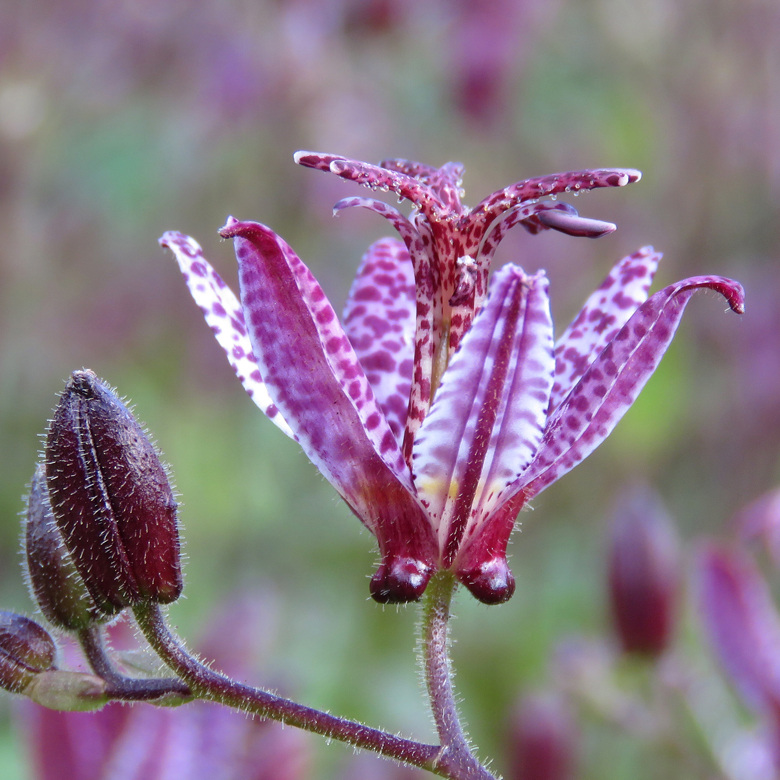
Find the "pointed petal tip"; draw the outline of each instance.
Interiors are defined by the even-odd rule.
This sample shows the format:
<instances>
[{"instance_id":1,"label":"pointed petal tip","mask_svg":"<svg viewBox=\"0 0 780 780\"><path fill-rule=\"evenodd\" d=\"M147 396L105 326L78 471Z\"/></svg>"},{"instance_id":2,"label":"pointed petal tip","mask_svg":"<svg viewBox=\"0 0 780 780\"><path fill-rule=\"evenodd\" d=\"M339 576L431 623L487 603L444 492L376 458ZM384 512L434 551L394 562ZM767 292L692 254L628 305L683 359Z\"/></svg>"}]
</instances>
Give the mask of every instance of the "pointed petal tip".
<instances>
[{"instance_id":1,"label":"pointed petal tip","mask_svg":"<svg viewBox=\"0 0 780 780\"><path fill-rule=\"evenodd\" d=\"M735 283L736 286L735 295L729 298L729 305L734 312L738 314L745 314L745 301L744 290L739 283Z\"/></svg>"},{"instance_id":2,"label":"pointed petal tip","mask_svg":"<svg viewBox=\"0 0 780 780\"><path fill-rule=\"evenodd\" d=\"M234 216L229 216L225 222L225 224L216 232L220 234L220 238L233 238L233 232L234 227L238 224L238 220Z\"/></svg>"},{"instance_id":3,"label":"pointed petal tip","mask_svg":"<svg viewBox=\"0 0 780 780\"><path fill-rule=\"evenodd\" d=\"M745 310L745 294L743 286L737 281L726 277L706 277L701 281L701 286L706 286L721 293L726 299L731 310L738 314L744 314Z\"/></svg>"},{"instance_id":4,"label":"pointed petal tip","mask_svg":"<svg viewBox=\"0 0 780 780\"><path fill-rule=\"evenodd\" d=\"M191 237L178 231L167 231L157 240L160 247L174 251L174 247L183 251L187 256L192 257L202 253L202 249L199 243Z\"/></svg>"},{"instance_id":5,"label":"pointed petal tip","mask_svg":"<svg viewBox=\"0 0 780 780\"><path fill-rule=\"evenodd\" d=\"M226 239L234 238L247 228L250 224L254 225L255 223L242 222L231 216L228 217L224 226L217 231L221 238Z\"/></svg>"},{"instance_id":6,"label":"pointed petal tip","mask_svg":"<svg viewBox=\"0 0 780 780\"><path fill-rule=\"evenodd\" d=\"M308 158L309 158L318 154L310 151L303 150L299 150L294 153L293 158L295 163L301 165L306 165Z\"/></svg>"},{"instance_id":7,"label":"pointed petal tip","mask_svg":"<svg viewBox=\"0 0 780 780\"><path fill-rule=\"evenodd\" d=\"M312 151L301 150L294 153L294 162L299 165L306 167L324 171L328 171L331 162L335 160L343 159L341 156L332 154Z\"/></svg>"},{"instance_id":8,"label":"pointed petal tip","mask_svg":"<svg viewBox=\"0 0 780 780\"><path fill-rule=\"evenodd\" d=\"M337 217L341 211L351 207L357 205L355 197L348 197L340 200L335 203L332 208L332 216Z\"/></svg>"}]
</instances>

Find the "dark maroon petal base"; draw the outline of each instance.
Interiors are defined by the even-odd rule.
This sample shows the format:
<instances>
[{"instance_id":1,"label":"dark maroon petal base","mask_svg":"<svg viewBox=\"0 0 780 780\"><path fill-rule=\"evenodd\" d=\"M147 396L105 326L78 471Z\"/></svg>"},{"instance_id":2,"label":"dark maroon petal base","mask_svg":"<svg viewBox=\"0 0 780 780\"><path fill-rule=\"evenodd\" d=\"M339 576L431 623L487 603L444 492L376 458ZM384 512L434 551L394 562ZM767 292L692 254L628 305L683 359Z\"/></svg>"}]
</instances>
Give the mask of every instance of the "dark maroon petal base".
<instances>
[{"instance_id":1,"label":"dark maroon petal base","mask_svg":"<svg viewBox=\"0 0 780 780\"><path fill-rule=\"evenodd\" d=\"M480 601L488 605L493 605L503 603L509 600L515 592L516 582L504 556L490 560L476 567L466 570L458 571L457 576L459 581Z\"/></svg>"},{"instance_id":2,"label":"dark maroon petal base","mask_svg":"<svg viewBox=\"0 0 780 780\"><path fill-rule=\"evenodd\" d=\"M419 600L426 588L432 574L432 567L423 561L408 557L402 557L383 562L371 579L370 588L371 595L378 603L406 603Z\"/></svg>"}]
</instances>

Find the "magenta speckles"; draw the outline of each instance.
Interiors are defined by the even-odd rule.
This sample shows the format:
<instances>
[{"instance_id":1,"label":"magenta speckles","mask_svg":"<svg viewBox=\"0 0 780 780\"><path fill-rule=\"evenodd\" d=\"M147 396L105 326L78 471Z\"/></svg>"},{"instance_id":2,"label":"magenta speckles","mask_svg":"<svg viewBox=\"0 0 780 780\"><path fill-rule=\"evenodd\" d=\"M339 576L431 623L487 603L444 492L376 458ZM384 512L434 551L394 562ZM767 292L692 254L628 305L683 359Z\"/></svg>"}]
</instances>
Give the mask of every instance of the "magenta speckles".
<instances>
[{"instance_id":1,"label":"magenta speckles","mask_svg":"<svg viewBox=\"0 0 780 780\"><path fill-rule=\"evenodd\" d=\"M643 247L617 264L598 288L588 299L580 312L558 341L555 348L556 362L555 375L556 379L551 396L551 410L555 408L604 347L645 300L661 256L650 247Z\"/></svg>"},{"instance_id":2,"label":"magenta speckles","mask_svg":"<svg viewBox=\"0 0 780 780\"><path fill-rule=\"evenodd\" d=\"M240 303L218 274L203 257L202 248L195 240L178 232L168 231L159 240L160 245L172 251L194 300L200 307L219 344L227 354L231 366L251 398L266 415L273 403L258 372L251 344L244 325L244 314ZM287 435L293 438L293 432L279 413L270 418Z\"/></svg>"},{"instance_id":3,"label":"magenta speckles","mask_svg":"<svg viewBox=\"0 0 780 780\"><path fill-rule=\"evenodd\" d=\"M434 570L447 567L481 602L498 603L512 596L514 581L506 561L506 547L517 513L527 501L579 463L602 442L636 398L668 347L692 292L705 287L722 293L734 311L742 312L743 294L740 284L722 277L695 277L647 295L660 256L648 246L619 261L554 346L547 281L543 273L529 277L515 264L501 268L488 288L489 267L498 243L517 223L533 234L551 228L572 236L599 237L614 231L614 224L580 217L571 205L549 199L554 195L625 185L641 178L636 170L608 169L564 173L521 182L491 195L471 210L461 202L463 166L451 162L439 169L405 160L387 160L377 166L327 154L298 152L295 162L411 201L410 217L378 199L350 196L336 203L334 213L350 207L368 208L388 220L400 235L373 243L361 262L341 323L310 271L283 240L262 224L229 220L220 235L234 239L239 264L240 304L204 258L195 240L170 232L160 242L174 251L191 292L249 394L271 419L296 440L364 524L376 535L382 561L370 584L372 596L383 603L418 599Z\"/></svg>"}]
</instances>

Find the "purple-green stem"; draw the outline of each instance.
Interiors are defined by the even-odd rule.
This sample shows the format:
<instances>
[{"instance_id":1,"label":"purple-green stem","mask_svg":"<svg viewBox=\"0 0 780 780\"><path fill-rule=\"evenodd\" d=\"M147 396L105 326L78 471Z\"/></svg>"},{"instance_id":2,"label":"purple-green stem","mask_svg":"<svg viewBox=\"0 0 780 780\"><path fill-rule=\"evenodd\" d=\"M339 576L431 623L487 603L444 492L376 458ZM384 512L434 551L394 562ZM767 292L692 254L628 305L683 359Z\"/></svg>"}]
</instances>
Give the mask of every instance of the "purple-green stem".
<instances>
[{"instance_id":1,"label":"purple-green stem","mask_svg":"<svg viewBox=\"0 0 780 780\"><path fill-rule=\"evenodd\" d=\"M452 685L452 673L449 651L448 631L451 600L457 584L454 575L447 570L435 574L427 585L423 604L421 626L421 657L431 709L442 749L438 762L450 768L453 777L484 780L492 779L493 775L478 761L472 752L461 726Z\"/></svg>"},{"instance_id":2,"label":"purple-green stem","mask_svg":"<svg viewBox=\"0 0 780 780\"><path fill-rule=\"evenodd\" d=\"M422 647L427 686L441 745L431 745L410 740L302 705L264 690L245 685L207 667L189 653L182 642L168 627L162 609L154 603L134 607L134 613L139 626L154 650L186 686L193 697L216 702L325 736L431 772L451 780L495 780L494 776L478 763L469 749L459 723L451 685L449 660L447 654L447 625L450 601L456 584L451 574L445 572L434 576L426 591L422 614Z\"/></svg>"},{"instance_id":3,"label":"purple-green stem","mask_svg":"<svg viewBox=\"0 0 780 780\"><path fill-rule=\"evenodd\" d=\"M86 658L94 672L106 683L105 695L113 700L132 701L148 701L171 695L186 699L193 698L189 688L183 681L177 678L132 678L125 675L116 667L106 650L102 626L91 626L78 632L77 637Z\"/></svg>"}]
</instances>

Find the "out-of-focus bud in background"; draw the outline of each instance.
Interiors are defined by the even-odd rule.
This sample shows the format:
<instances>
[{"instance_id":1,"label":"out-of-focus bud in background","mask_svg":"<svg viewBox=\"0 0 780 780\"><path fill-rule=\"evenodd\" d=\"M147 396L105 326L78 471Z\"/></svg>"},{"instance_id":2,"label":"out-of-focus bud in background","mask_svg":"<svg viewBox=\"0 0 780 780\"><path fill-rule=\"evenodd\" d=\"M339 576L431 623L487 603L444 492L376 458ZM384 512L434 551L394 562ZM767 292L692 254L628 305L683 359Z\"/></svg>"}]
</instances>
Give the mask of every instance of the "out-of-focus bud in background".
<instances>
[{"instance_id":1,"label":"out-of-focus bud in background","mask_svg":"<svg viewBox=\"0 0 780 780\"><path fill-rule=\"evenodd\" d=\"M35 622L21 615L4 611L0 611L0 687L15 693L21 692L39 675L53 668L57 654L56 645L47 631Z\"/></svg>"},{"instance_id":2,"label":"out-of-focus bud in background","mask_svg":"<svg viewBox=\"0 0 780 780\"><path fill-rule=\"evenodd\" d=\"M39 464L34 474L28 499L24 534L25 558L27 579L33 599L46 619L55 627L63 630L76 631L105 618L88 592L67 550L52 513L49 500L44 466Z\"/></svg>"},{"instance_id":3,"label":"out-of-focus bud in background","mask_svg":"<svg viewBox=\"0 0 780 780\"><path fill-rule=\"evenodd\" d=\"M780 489L775 489L763 495L743 508L735 517L733 524L735 529L743 540L758 538L762 540L772 560L776 566L780 566Z\"/></svg>"},{"instance_id":4,"label":"out-of-focus bud in background","mask_svg":"<svg viewBox=\"0 0 780 780\"><path fill-rule=\"evenodd\" d=\"M523 698L511 720L507 752L509 757L507 780L569 780L575 776L579 737L578 728L572 712L564 697L552 694L532 694Z\"/></svg>"},{"instance_id":5,"label":"out-of-focus bud in background","mask_svg":"<svg viewBox=\"0 0 780 780\"><path fill-rule=\"evenodd\" d=\"M169 604L181 594L182 582L176 502L164 468L153 445L142 428L116 394L90 370L80 370L73 373L63 392L48 431L45 449L45 464L51 508L74 563L88 590L100 609L110 613L146 601Z\"/></svg>"},{"instance_id":6,"label":"out-of-focus bud in background","mask_svg":"<svg viewBox=\"0 0 780 780\"><path fill-rule=\"evenodd\" d=\"M608 555L609 597L615 629L625 652L654 656L660 655L668 645L675 625L677 596L679 587L679 545L674 527L658 496L649 487L639 486L630 489L621 496L614 512L611 525Z\"/></svg>"}]
</instances>

